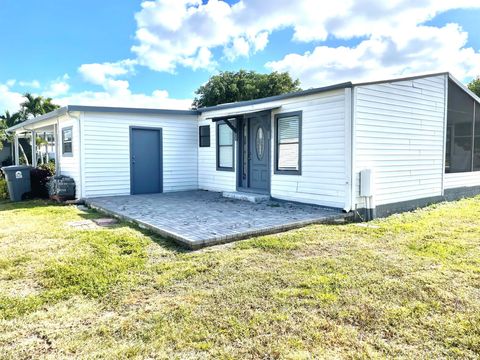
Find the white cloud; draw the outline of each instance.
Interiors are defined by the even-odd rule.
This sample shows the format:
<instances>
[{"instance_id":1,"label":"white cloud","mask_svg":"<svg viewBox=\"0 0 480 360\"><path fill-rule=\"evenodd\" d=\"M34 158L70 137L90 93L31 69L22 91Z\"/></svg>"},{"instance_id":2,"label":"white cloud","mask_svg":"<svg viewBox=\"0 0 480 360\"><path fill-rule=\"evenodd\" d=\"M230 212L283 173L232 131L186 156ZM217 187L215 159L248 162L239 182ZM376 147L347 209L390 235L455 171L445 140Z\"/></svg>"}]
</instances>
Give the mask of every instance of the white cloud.
<instances>
[{"instance_id":1,"label":"white cloud","mask_svg":"<svg viewBox=\"0 0 480 360\"><path fill-rule=\"evenodd\" d=\"M154 70L174 72L178 65L210 69L216 65L212 52L219 47L229 61L241 57L246 57L265 48L272 32L287 28L293 29L292 41L304 42L323 41L330 37L342 39L365 38L359 45L345 48L318 46L310 53L288 55L280 61L273 61L268 64L270 68L294 71L305 82L311 82L311 78L323 81L326 74L335 79L358 72L369 77L378 73L376 66L387 66L380 73L396 73L420 70L430 71L440 67L461 74L469 73L476 58L474 50L465 48L464 34L460 29L449 26L440 28L421 25L441 13L451 9L480 7L479 0L397 0L387 1L373 0L329 1L307 0L278 0L274 1L242 0L230 6L225 1L213 0L204 3L200 0L158 0L143 1L141 11L136 14L137 28L136 36L137 44L131 48L137 56L139 64L147 66ZM436 59L437 55L446 55L447 50L455 52L444 58ZM291 60L298 60L301 65L297 69ZM354 57L351 65L343 55ZM454 44L446 44L451 39Z\"/></svg>"},{"instance_id":2,"label":"white cloud","mask_svg":"<svg viewBox=\"0 0 480 360\"><path fill-rule=\"evenodd\" d=\"M11 112L15 112L19 110L20 106L19 105L23 100L22 94L11 90L11 86L13 86L15 82L9 81L8 80L6 84L0 84L0 112L2 115L4 111L7 110Z\"/></svg>"},{"instance_id":3,"label":"white cloud","mask_svg":"<svg viewBox=\"0 0 480 360\"><path fill-rule=\"evenodd\" d=\"M441 28L422 26L417 26L414 31L398 33L387 36L375 36L361 42L356 47L337 47L317 46L313 51L302 54L290 54L278 61L271 61L266 64L267 68L277 71L288 71L293 77L301 79L303 87L307 88L351 80L355 82L385 78L400 75L409 75L419 73L449 71L462 79L474 76L480 73L480 53L471 48L466 48L467 34L460 29L457 24L449 24Z\"/></svg>"},{"instance_id":4,"label":"white cloud","mask_svg":"<svg viewBox=\"0 0 480 360\"><path fill-rule=\"evenodd\" d=\"M54 102L62 105L80 105L103 106L133 107L136 108L149 108L182 109L189 109L192 101L191 99L178 99L170 98L168 92L164 90L154 90L151 94L133 93L128 89L122 92L113 93L105 91L98 92L90 91L79 92L66 96L58 97L54 98Z\"/></svg>"},{"instance_id":5,"label":"white cloud","mask_svg":"<svg viewBox=\"0 0 480 360\"><path fill-rule=\"evenodd\" d=\"M238 14L244 12L247 8L243 1L233 5L219 0L211 0L204 4L199 0L159 0L155 1L143 1L142 10L136 14L136 19L138 28L136 34L138 44L132 47L132 51L137 55L139 63L158 71L174 72L177 65L189 66L195 69L200 68L210 69L216 65L211 55L211 49L223 46L226 57L232 60L240 56L247 56L251 53L264 48L268 39L263 28L258 31L242 27L242 23L236 20Z\"/></svg>"},{"instance_id":6,"label":"white cloud","mask_svg":"<svg viewBox=\"0 0 480 360\"><path fill-rule=\"evenodd\" d=\"M39 81L37 80L33 80L31 81L19 81L18 84L19 85L23 87L32 88L37 89L41 87L41 85Z\"/></svg>"},{"instance_id":7,"label":"white cloud","mask_svg":"<svg viewBox=\"0 0 480 360\"><path fill-rule=\"evenodd\" d=\"M150 94L138 93L132 92L129 88L129 84L127 80L106 79L103 85L104 91L92 91L70 92L70 87L68 83L69 77L67 73L53 81L42 91L40 91L40 95L52 97L54 103L61 105L86 105L149 108L189 109L193 99L181 99L171 98L167 90L155 90ZM19 104L24 101L23 94L10 89L16 83L12 81L8 81L4 84L0 84L0 113L6 110L13 112L19 111Z\"/></svg>"},{"instance_id":8,"label":"white cloud","mask_svg":"<svg viewBox=\"0 0 480 360\"><path fill-rule=\"evenodd\" d=\"M121 75L133 74L134 70L134 66L136 65L136 60L127 59L116 62L111 63L107 62L103 63L98 63L84 64L79 67L78 71L87 82L98 85L105 86L108 82L110 80Z\"/></svg>"},{"instance_id":9,"label":"white cloud","mask_svg":"<svg viewBox=\"0 0 480 360\"><path fill-rule=\"evenodd\" d=\"M46 90L42 91L42 95L48 97L56 97L68 93L69 89L70 89L70 85L68 84L69 76L68 74L64 74L63 76L58 78L50 83Z\"/></svg>"}]
</instances>

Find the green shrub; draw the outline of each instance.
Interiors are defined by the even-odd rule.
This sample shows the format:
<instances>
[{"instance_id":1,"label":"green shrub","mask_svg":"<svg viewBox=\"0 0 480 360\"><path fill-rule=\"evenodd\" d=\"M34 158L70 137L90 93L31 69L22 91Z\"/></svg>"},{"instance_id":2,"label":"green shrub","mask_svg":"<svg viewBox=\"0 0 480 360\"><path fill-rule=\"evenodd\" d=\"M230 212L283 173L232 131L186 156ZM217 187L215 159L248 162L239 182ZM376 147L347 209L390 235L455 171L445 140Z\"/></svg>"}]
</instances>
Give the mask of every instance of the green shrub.
<instances>
[{"instance_id":1,"label":"green shrub","mask_svg":"<svg viewBox=\"0 0 480 360\"><path fill-rule=\"evenodd\" d=\"M0 177L0 200L5 200L9 199L8 189L7 187L7 183L2 174Z\"/></svg>"},{"instance_id":2,"label":"green shrub","mask_svg":"<svg viewBox=\"0 0 480 360\"><path fill-rule=\"evenodd\" d=\"M54 161L50 161L50 162L43 164L38 165L37 168L48 171L50 176L56 175L55 174L55 163Z\"/></svg>"}]
</instances>

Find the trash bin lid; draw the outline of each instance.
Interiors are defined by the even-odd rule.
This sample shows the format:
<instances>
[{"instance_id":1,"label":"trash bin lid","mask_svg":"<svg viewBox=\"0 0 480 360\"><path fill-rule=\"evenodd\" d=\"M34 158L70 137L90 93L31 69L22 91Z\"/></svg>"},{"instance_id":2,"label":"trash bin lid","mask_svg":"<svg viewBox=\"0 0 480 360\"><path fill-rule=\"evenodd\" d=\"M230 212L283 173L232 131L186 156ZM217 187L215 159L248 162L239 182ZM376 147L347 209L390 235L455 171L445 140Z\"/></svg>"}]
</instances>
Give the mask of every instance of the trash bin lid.
<instances>
[{"instance_id":1,"label":"trash bin lid","mask_svg":"<svg viewBox=\"0 0 480 360\"><path fill-rule=\"evenodd\" d=\"M1 168L2 171L10 171L25 170L30 169L30 166L24 165L12 165L10 166L6 166Z\"/></svg>"}]
</instances>

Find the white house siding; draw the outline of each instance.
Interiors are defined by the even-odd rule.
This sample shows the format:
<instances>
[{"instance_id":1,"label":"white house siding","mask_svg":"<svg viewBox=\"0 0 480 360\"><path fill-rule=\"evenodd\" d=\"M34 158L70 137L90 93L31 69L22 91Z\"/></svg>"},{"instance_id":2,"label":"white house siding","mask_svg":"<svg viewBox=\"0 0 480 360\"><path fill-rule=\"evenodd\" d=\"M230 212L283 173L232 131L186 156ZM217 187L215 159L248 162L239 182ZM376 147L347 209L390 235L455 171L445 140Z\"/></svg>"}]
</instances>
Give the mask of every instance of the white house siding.
<instances>
[{"instance_id":1,"label":"white house siding","mask_svg":"<svg viewBox=\"0 0 480 360\"><path fill-rule=\"evenodd\" d=\"M163 140L163 191L167 192L197 189L198 185L197 176L197 146L198 138L197 117L186 115L143 115L132 113L103 113L85 112L82 117L82 139L84 147L83 151L82 168L84 187L83 197L91 197L130 194L130 126L162 128Z\"/></svg>"},{"instance_id":2,"label":"white house siding","mask_svg":"<svg viewBox=\"0 0 480 360\"><path fill-rule=\"evenodd\" d=\"M278 110L273 111L273 115L286 112L302 111L301 175L272 174L271 181L271 196L279 199L309 203L341 208L345 206L348 186L349 188L348 173L346 163L347 150L350 146L346 142L345 136L350 118L346 119L345 89L321 93L308 98L298 98L285 104ZM272 136L272 156L275 149L274 136ZM347 138L349 144L351 139Z\"/></svg>"},{"instance_id":3,"label":"white house siding","mask_svg":"<svg viewBox=\"0 0 480 360\"><path fill-rule=\"evenodd\" d=\"M442 195L442 180L444 169L445 80L445 74L411 80L356 86L354 90L354 113L355 129L354 170L356 179L357 201L358 208L364 206L363 199L359 197L359 170L372 167L375 171L375 205L387 204L434 196Z\"/></svg>"},{"instance_id":4,"label":"white house siding","mask_svg":"<svg viewBox=\"0 0 480 360\"><path fill-rule=\"evenodd\" d=\"M271 176L271 196L280 199L344 208L346 201L346 196L349 186L349 173L346 159L349 155L350 139L346 137L347 126L350 122L350 117L346 117L347 111L345 101L346 89L339 89L317 94L230 109L205 112L200 117L199 125L211 124L211 146L207 148L199 148L199 187L203 189L221 191L234 191L236 187L236 172L216 171L216 151L215 126L208 118L236 113L259 111L269 108L280 107L272 111L271 144L272 157ZM275 114L302 110L302 175L294 175L274 174L273 168L274 150L274 137L273 120ZM238 165L235 160L235 171Z\"/></svg>"},{"instance_id":5,"label":"white house siding","mask_svg":"<svg viewBox=\"0 0 480 360\"><path fill-rule=\"evenodd\" d=\"M212 191L235 191L236 187L236 172L228 171L216 171L216 124L209 120L203 119L199 121L198 126L210 125L210 147L198 147L198 185L200 189ZM234 160L236 171L236 151L237 141L235 141L235 155ZM194 143L198 144L198 140Z\"/></svg>"},{"instance_id":6,"label":"white house siding","mask_svg":"<svg viewBox=\"0 0 480 360\"><path fill-rule=\"evenodd\" d=\"M63 175L68 176L74 179L76 187L76 196L77 198L81 197L82 191L82 187L80 165L80 142L78 118L67 115L65 115L58 118L58 132L57 134L59 155L58 155L60 166L60 174ZM62 152L62 130L69 127L72 127L72 156L64 156Z\"/></svg>"},{"instance_id":7,"label":"white house siding","mask_svg":"<svg viewBox=\"0 0 480 360\"><path fill-rule=\"evenodd\" d=\"M465 187L469 187L480 186L480 171L475 171L477 172L473 172L451 173L445 174L444 185L444 189L449 189Z\"/></svg>"}]
</instances>

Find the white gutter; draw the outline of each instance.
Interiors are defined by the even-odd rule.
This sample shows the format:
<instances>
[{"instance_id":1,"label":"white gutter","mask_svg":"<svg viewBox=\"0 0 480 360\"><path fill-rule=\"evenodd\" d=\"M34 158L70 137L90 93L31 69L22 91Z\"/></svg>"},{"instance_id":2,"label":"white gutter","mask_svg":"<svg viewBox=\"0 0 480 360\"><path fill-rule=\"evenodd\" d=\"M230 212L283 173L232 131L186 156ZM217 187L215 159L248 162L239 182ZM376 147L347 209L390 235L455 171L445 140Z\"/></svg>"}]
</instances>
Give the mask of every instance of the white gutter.
<instances>
[{"instance_id":1,"label":"white gutter","mask_svg":"<svg viewBox=\"0 0 480 360\"><path fill-rule=\"evenodd\" d=\"M83 180L84 175L82 170L83 166L82 159L83 161L82 150L83 152L82 143L82 131L81 114L77 117L73 115L71 111L67 111L67 115L72 118L72 119L77 120L78 130L78 157L79 157L78 161L79 165L80 189L79 193L77 197L80 198L84 197L83 196L83 190L84 178ZM73 143L72 146L73 147ZM72 149L73 152L73 148Z\"/></svg>"}]
</instances>

